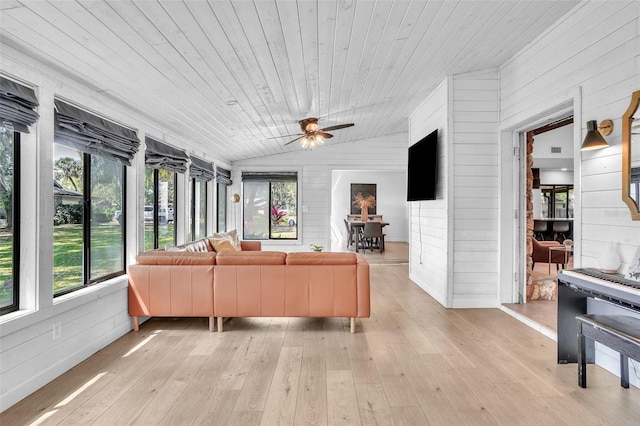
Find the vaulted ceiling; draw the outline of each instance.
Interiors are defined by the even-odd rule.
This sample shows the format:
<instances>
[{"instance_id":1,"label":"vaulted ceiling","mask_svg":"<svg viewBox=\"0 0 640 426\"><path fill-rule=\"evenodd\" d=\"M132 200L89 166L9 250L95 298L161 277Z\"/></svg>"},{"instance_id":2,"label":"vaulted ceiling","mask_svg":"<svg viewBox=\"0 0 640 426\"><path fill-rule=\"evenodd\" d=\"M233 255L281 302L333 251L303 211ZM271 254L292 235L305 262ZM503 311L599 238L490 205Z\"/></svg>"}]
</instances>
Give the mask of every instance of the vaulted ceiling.
<instances>
[{"instance_id":1,"label":"vaulted ceiling","mask_svg":"<svg viewBox=\"0 0 640 426\"><path fill-rule=\"evenodd\" d=\"M121 101L158 126L227 161L264 156L300 149L298 143L282 146L291 138L269 139L299 132L298 119L320 116L320 127L353 121L354 127L335 131L328 144L344 143L407 131L407 117L447 75L497 68L576 5L579 1L360 1L188 1L131 1L3 0L0 4L0 41L10 48L22 51L94 90Z\"/></svg>"}]
</instances>

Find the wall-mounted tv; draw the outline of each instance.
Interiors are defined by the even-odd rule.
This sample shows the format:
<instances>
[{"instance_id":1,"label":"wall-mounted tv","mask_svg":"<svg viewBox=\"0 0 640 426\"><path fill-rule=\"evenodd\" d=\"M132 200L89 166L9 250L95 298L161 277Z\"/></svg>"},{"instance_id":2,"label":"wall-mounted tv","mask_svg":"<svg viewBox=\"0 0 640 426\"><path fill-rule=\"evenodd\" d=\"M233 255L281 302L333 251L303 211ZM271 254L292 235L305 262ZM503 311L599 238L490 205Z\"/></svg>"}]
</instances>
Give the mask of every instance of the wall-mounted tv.
<instances>
[{"instance_id":1,"label":"wall-mounted tv","mask_svg":"<svg viewBox=\"0 0 640 426\"><path fill-rule=\"evenodd\" d=\"M408 148L408 172L407 195L407 201L432 200L436 200L436 191L438 171L438 134L437 129L413 145Z\"/></svg>"}]
</instances>

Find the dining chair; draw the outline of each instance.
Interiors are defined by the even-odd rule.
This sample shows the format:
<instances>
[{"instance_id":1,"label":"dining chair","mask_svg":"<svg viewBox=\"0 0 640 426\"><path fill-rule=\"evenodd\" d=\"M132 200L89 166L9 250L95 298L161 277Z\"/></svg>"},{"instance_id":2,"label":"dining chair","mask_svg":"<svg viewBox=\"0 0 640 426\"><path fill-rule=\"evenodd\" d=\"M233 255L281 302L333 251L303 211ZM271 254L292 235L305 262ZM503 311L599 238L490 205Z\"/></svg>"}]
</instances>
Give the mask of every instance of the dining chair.
<instances>
[{"instance_id":1,"label":"dining chair","mask_svg":"<svg viewBox=\"0 0 640 426\"><path fill-rule=\"evenodd\" d=\"M365 223L362 238L365 242L365 251L367 246L373 251L374 247L378 249L380 253L384 252L384 239L385 235L382 231L382 224L379 222L373 221Z\"/></svg>"},{"instance_id":2,"label":"dining chair","mask_svg":"<svg viewBox=\"0 0 640 426\"><path fill-rule=\"evenodd\" d=\"M344 221L347 233L347 241L346 239L347 246L347 250L354 242L354 228L350 226L349 222L345 218Z\"/></svg>"}]
</instances>

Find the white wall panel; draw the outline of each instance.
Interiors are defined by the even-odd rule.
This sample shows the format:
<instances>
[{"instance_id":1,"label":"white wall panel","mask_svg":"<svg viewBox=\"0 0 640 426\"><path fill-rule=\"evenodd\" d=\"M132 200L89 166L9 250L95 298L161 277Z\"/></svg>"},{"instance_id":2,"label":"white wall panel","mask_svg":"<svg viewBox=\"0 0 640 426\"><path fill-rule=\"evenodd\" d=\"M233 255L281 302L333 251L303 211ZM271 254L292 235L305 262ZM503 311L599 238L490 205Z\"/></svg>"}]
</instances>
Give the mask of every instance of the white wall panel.
<instances>
[{"instance_id":1,"label":"white wall panel","mask_svg":"<svg viewBox=\"0 0 640 426\"><path fill-rule=\"evenodd\" d=\"M409 147L437 129L438 133L438 176L436 200L410 202L410 263L409 268L410 278L444 306L450 307L450 289L448 285L450 271L448 267L449 259L449 211L448 186L450 169L447 164L450 158L448 135L449 128L447 120L449 83L445 79L410 117Z\"/></svg>"}]
</instances>

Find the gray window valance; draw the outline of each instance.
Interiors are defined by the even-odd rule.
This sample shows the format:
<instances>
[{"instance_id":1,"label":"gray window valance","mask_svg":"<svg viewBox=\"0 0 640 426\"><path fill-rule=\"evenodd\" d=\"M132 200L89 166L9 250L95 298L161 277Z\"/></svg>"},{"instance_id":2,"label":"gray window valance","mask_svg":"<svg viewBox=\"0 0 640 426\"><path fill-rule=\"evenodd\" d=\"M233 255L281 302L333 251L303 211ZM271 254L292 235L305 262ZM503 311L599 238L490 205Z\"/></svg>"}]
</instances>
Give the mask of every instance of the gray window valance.
<instances>
[{"instance_id":1,"label":"gray window valance","mask_svg":"<svg viewBox=\"0 0 640 426\"><path fill-rule=\"evenodd\" d=\"M242 180L245 181L297 181L297 172L242 172Z\"/></svg>"},{"instance_id":2,"label":"gray window valance","mask_svg":"<svg viewBox=\"0 0 640 426\"><path fill-rule=\"evenodd\" d=\"M207 162L192 156L191 158L190 173L191 177L194 178L207 181L214 180L215 174L213 163Z\"/></svg>"},{"instance_id":3,"label":"gray window valance","mask_svg":"<svg viewBox=\"0 0 640 426\"><path fill-rule=\"evenodd\" d=\"M220 167L216 167L216 181L224 185L230 185L232 184L231 175L231 171L228 170Z\"/></svg>"},{"instance_id":4,"label":"gray window valance","mask_svg":"<svg viewBox=\"0 0 640 426\"><path fill-rule=\"evenodd\" d=\"M146 147L145 154L145 164L149 167L159 169L165 169L179 173L185 173L187 169L186 164L189 158L185 151L172 147L149 137L145 137L145 143Z\"/></svg>"},{"instance_id":5,"label":"gray window valance","mask_svg":"<svg viewBox=\"0 0 640 426\"><path fill-rule=\"evenodd\" d=\"M0 77L0 126L5 122L10 123L16 131L25 133L29 133L28 126L33 124L38 120L39 116L35 109L39 104L34 91L30 88L24 86L2 77Z\"/></svg>"},{"instance_id":6,"label":"gray window valance","mask_svg":"<svg viewBox=\"0 0 640 426\"><path fill-rule=\"evenodd\" d=\"M55 100L55 142L73 148L80 150L86 153L98 155L108 159L117 161L126 165L131 165L131 161L139 148L140 142L135 131L124 127L58 100Z\"/></svg>"}]
</instances>

